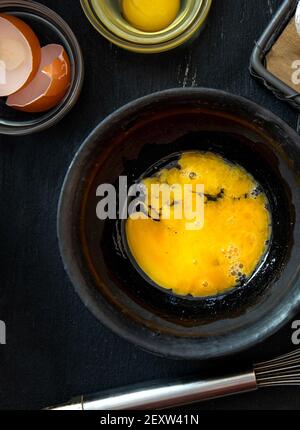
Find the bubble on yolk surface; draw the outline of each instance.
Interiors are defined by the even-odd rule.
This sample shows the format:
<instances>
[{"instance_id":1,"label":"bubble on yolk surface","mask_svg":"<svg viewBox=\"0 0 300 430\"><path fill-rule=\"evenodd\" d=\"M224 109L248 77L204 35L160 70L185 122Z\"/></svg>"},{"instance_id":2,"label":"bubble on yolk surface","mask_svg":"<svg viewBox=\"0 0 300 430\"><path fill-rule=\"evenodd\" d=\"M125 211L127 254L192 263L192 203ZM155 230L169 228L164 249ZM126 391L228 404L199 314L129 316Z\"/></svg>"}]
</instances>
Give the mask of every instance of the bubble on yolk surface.
<instances>
[{"instance_id":1,"label":"bubble on yolk surface","mask_svg":"<svg viewBox=\"0 0 300 430\"><path fill-rule=\"evenodd\" d=\"M122 4L123 14L125 18L130 24L139 29L146 32L154 32L159 31L169 26L175 19L178 14L180 7L180 0L123 0Z\"/></svg>"},{"instance_id":2,"label":"bubble on yolk surface","mask_svg":"<svg viewBox=\"0 0 300 430\"><path fill-rule=\"evenodd\" d=\"M142 218L128 219L126 223L126 235L129 248L141 270L158 285L179 295L190 295L197 297L216 295L237 286L251 276L266 253L271 233L271 218L268 208L268 200L252 176L241 167L231 163L212 153L191 152L183 153L179 160L179 166L161 170L155 176L144 180L146 195L151 198L151 184L176 184L183 189L184 184L203 184L205 192L204 217L204 227L198 230L186 230L186 218L178 219L171 215L170 219L151 220L149 212ZM162 213L165 204L169 204L160 197L154 201L153 212Z\"/></svg>"}]
</instances>

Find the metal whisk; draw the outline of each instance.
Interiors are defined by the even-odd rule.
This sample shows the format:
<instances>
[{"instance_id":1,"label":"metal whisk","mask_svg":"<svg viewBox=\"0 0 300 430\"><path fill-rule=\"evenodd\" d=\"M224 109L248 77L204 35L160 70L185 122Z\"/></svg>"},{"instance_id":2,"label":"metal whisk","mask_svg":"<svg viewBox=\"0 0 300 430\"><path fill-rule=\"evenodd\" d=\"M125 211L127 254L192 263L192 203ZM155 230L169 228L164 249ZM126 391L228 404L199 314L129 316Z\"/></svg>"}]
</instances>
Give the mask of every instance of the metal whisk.
<instances>
[{"instance_id":1,"label":"metal whisk","mask_svg":"<svg viewBox=\"0 0 300 430\"><path fill-rule=\"evenodd\" d=\"M300 385L300 349L293 352L286 354L282 356L266 362L261 363L254 365L254 370L256 377L258 387L284 386L289 385Z\"/></svg>"},{"instance_id":2,"label":"metal whisk","mask_svg":"<svg viewBox=\"0 0 300 430\"><path fill-rule=\"evenodd\" d=\"M300 385L300 349L292 352L266 362L255 364L250 371L219 378L189 379L184 379L173 381L156 382L145 384L141 384L121 389L115 389L103 393L90 396L81 396L71 401L67 404L49 409L56 410L135 410L164 409L168 408L235 394L252 391L262 387L266 387L290 385Z\"/></svg>"}]
</instances>

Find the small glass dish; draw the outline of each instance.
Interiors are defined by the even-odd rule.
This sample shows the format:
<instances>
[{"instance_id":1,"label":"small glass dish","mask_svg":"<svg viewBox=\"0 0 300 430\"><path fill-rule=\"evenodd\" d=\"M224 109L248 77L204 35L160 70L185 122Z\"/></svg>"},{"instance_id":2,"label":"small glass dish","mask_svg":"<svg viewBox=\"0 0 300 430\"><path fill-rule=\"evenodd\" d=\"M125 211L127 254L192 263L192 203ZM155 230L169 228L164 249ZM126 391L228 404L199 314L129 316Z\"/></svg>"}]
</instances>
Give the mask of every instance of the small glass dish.
<instances>
[{"instance_id":1,"label":"small glass dish","mask_svg":"<svg viewBox=\"0 0 300 430\"><path fill-rule=\"evenodd\" d=\"M49 111L42 113L33 114L20 112L6 106L5 99L0 99L0 134L9 135L25 135L44 130L56 124L67 114L77 101L82 87L84 75L84 69L82 53L78 42L73 32L68 25L60 16L50 9L43 5L30 0L17 0L9 1L1 0L0 7L0 13L6 13L14 15L22 19L31 26L36 33L41 43L41 46L51 43L57 43L63 45L69 57L71 65L71 84L67 93L61 102L55 107Z\"/></svg>"},{"instance_id":2,"label":"small glass dish","mask_svg":"<svg viewBox=\"0 0 300 430\"><path fill-rule=\"evenodd\" d=\"M154 32L146 32L139 30L128 23L122 15L121 4L121 0L80 0L83 9L87 17L91 23L99 33L111 42L122 48L135 52L142 53L155 53L167 51L175 48L183 44L196 36L206 21L212 2L212 0L181 0L181 8L175 21L166 28L160 31Z\"/></svg>"}]
</instances>

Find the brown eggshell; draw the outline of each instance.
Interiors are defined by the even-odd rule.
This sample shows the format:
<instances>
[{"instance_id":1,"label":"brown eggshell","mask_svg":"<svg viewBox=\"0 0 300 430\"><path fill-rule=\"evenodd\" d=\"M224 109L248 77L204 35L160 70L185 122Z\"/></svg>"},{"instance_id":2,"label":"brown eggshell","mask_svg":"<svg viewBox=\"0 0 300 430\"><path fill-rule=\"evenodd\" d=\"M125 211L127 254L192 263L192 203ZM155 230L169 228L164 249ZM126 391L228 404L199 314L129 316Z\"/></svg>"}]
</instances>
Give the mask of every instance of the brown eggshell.
<instances>
[{"instance_id":1,"label":"brown eggshell","mask_svg":"<svg viewBox=\"0 0 300 430\"><path fill-rule=\"evenodd\" d=\"M63 47L55 44L51 44L42 48L41 64L35 78L24 88L7 98L7 105L21 111L28 112L43 112L52 108L58 104L65 95L70 85L71 77L71 70L69 58Z\"/></svg>"},{"instance_id":2,"label":"brown eggshell","mask_svg":"<svg viewBox=\"0 0 300 430\"><path fill-rule=\"evenodd\" d=\"M41 49L39 41L32 29L22 20L14 16L0 13L0 55L1 65L3 69L1 73L5 73L4 79L0 83L0 97L11 95L25 86L30 83L36 74L40 64L41 58Z\"/></svg>"}]
</instances>

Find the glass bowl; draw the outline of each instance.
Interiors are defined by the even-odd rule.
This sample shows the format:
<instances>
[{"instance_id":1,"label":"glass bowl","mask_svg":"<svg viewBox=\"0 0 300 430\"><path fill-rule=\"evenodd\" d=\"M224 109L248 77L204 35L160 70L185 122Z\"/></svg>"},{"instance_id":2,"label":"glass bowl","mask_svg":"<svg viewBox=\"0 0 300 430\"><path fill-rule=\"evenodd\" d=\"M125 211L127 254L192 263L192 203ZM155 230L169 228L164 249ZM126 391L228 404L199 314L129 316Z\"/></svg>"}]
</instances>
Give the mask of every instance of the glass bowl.
<instances>
[{"instance_id":1,"label":"glass bowl","mask_svg":"<svg viewBox=\"0 0 300 430\"><path fill-rule=\"evenodd\" d=\"M142 53L156 53L166 51L178 47L197 35L205 22L213 0L182 0L180 12L174 22L164 29L156 32L146 32L139 30L128 23L122 15L120 0L81 0L81 4L86 16L99 33L110 41L118 46L131 51Z\"/></svg>"},{"instance_id":2,"label":"glass bowl","mask_svg":"<svg viewBox=\"0 0 300 430\"><path fill-rule=\"evenodd\" d=\"M73 32L68 25L60 16L50 9L43 5L30 0L20 0L8 1L2 0L0 4L0 13L6 13L14 15L22 19L31 26L36 33L40 41L42 46L51 43L58 43L63 46L68 54L71 65L71 84L67 93L61 102L54 108L46 112L33 114L16 111L6 105L4 99L0 99L0 134L9 135L25 135L44 130L58 123L70 110L76 102L80 94L83 82L84 72L83 58L79 44Z\"/></svg>"}]
</instances>

